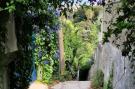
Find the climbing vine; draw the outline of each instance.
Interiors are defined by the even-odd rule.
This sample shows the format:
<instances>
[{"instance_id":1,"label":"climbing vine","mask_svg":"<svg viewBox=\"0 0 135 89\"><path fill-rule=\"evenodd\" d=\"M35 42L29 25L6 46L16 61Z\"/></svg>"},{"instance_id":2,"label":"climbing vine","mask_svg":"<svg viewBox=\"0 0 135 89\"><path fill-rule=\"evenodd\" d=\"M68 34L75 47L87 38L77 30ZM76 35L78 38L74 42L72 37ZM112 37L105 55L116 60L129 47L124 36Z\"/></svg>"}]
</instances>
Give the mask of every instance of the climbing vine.
<instances>
[{"instance_id":1,"label":"climbing vine","mask_svg":"<svg viewBox=\"0 0 135 89\"><path fill-rule=\"evenodd\" d=\"M33 42L33 48L34 46L33 50L34 48L33 53L33 57L38 71L39 66L43 67L41 68L43 72L44 73L38 74L37 73L37 77L42 75L43 76L42 79L43 81L48 83L52 76L53 70L54 60L54 56L56 49L56 44L57 46L56 41L56 33L54 32L50 32L49 34L43 29L42 29L37 33L33 33L34 37L33 35L33 39L35 39Z\"/></svg>"},{"instance_id":2,"label":"climbing vine","mask_svg":"<svg viewBox=\"0 0 135 89\"><path fill-rule=\"evenodd\" d=\"M135 5L133 3L135 2L132 0L121 0L122 6L119 8L117 10L119 16L117 17L115 22L111 22L110 27L109 25L108 30L109 31L105 32L105 37L104 41L109 41L108 38L111 37L112 34L114 34L117 40L120 36L119 34L123 33L121 32L125 30L126 30L125 36L126 34L126 39L124 43L122 44L124 47L123 52L123 56L127 56L129 53L130 52L134 52L134 49L131 48L132 45L134 45L134 40L135 40L134 36L135 32L134 28L135 30L135 26L134 17L135 17L134 10ZM116 45L118 45L117 43ZM113 26L115 27L112 27Z\"/></svg>"},{"instance_id":3,"label":"climbing vine","mask_svg":"<svg viewBox=\"0 0 135 89\"><path fill-rule=\"evenodd\" d=\"M56 14L54 10L55 10L53 6L51 6L51 3L57 5L58 5L58 3L54 3L54 1L50 1L50 5L48 0L38 0L40 1L33 0L35 1L27 0L8 0L6 1L2 1L1 5L0 6L0 15L3 17L7 15L5 13L11 14L14 14L15 17L16 29L17 42L18 50L14 61L9 64L11 70L12 70L10 78L10 81L13 83L9 86L12 88L16 88L23 89L28 87L29 83L31 80L32 67L33 59L35 60L36 67L37 66L41 65L40 66L44 67L43 72L43 76L44 76L41 81L48 82L48 81L51 77L53 68L52 69L53 61L53 56L56 44L55 45L56 35L55 30L57 30L56 18L57 20ZM2 48L0 48L2 53L4 54L5 44L4 46L6 39L4 39L4 38L6 34L6 21L8 20L7 16L6 19L1 19L1 23L0 26L2 29L1 31L0 29L0 34L2 34L0 38L0 44ZM35 45L34 49L33 46L32 42L33 40L32 35L33 35L35 34L34 43L35 41L34 47ZM35 28L35 26L39 27L39 29ZM42 57L38 56L41 55ZM2 13L3 12L4 12L4 14Z\"/></svg>"}]
</instances>

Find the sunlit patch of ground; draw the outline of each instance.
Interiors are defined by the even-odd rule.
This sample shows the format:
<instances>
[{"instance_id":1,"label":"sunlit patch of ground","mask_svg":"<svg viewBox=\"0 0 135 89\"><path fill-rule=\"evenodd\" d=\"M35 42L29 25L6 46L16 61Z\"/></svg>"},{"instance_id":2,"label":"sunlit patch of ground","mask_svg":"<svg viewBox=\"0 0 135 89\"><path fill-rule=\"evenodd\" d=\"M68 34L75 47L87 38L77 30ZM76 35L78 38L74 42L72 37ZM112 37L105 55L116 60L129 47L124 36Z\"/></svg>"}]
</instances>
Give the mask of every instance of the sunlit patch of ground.
<instances>
[{"instance_id":1,"label":"sunlit patch of ground","mask_svg":"<svg viewBox=\"0 0 135 89\"><path fill-rule=\"evenodd\" d=\"M52 87L50 88L53 89L92 89L91 86L91 82L89 81L66 81L64 82L60 82L60 83L55 85Z\"/></svg>"},{"instance_id":2,"label":"sunlit patch of ground","mask_svg":"<svg viewBox=\"0 0 135 89\"><path fill-rule=\"evenodd\" d=\"M37 81L36 81L32 83L31 83L28 89L49 89L47 85Z\"/></svg>"}]
</instances>

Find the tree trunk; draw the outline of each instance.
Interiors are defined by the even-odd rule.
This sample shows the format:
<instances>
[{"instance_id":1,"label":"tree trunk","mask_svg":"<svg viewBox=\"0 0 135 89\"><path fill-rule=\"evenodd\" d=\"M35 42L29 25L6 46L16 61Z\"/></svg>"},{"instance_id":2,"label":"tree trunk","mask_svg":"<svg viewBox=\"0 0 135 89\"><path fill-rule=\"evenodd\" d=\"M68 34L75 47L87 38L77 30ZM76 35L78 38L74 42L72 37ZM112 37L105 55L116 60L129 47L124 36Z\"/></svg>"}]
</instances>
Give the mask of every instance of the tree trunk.
<instances>
[{"instance_id":1,"label":"tree trunk","mask_svg":"<svg viewBox=\"0 0 135 89\"><path fill-rule=\"evenodd\" d=\"M77 76L77 81L79 81L80 72L80 68L78 64Z\"/></svg>"},{"instance_id":2,"label":"tree trunk","mask_svg":"<svg viewBox=\"0 0 135 89\"><path fill-rule=\"evenodd\" d=\"M65 67L64 54L64 48L63 37L63 33L61 28L58 32L58 36L59 46L60 55L59 62L59 67L60 75L63 75L64 73Z\"/></svg>"}]
</instances>

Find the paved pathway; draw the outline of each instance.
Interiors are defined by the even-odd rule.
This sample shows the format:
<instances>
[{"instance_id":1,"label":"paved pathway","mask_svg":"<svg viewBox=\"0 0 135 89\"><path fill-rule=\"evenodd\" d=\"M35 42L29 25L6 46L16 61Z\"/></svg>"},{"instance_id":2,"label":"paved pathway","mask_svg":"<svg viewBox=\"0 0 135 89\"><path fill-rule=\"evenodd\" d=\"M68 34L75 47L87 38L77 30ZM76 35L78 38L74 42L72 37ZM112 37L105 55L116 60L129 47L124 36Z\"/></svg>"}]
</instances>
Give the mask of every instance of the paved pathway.
<instances>
[{"instance_id":1,"label":"paved pathway","mask_svg":"<svg viewBox=\"0 0 135 89\"><path fill-rule=\"evenodd\" d=\"M65 81L67 82L60 83L52 87L52 89L91 89L90 86L91 82L90 84L90 81Z\"/></svg>"}]
</instances>

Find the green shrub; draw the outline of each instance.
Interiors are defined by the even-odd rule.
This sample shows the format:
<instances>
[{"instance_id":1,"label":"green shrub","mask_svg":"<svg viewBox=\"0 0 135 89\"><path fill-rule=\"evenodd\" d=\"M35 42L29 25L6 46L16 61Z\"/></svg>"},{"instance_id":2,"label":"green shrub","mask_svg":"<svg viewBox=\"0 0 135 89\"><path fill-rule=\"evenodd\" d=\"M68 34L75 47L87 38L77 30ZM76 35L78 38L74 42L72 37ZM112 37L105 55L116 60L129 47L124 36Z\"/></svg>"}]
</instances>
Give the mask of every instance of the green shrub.
<instances>
[{"instance_id":1,"label":"green shrub","mask_svg":"<svg viewBox=\"0 0 135 89\"><path fill-rule=\"evenodd\" d=\"M110 75L110 76L108 80L109 81L104 82L104 88L102 89L113 89L113 68Z\"/></svg>"},{"instance_id":2,"label":"green shrub","mask_svg":"<svg viewBox=\"0 0 135 89\"><path fill-rule=\"evenodd\" d=\"M107 89L113 89L113 74L111 74L108 82L108 86Z\"/></svg>"},{"instance_id":3,"label":"green shrub","mask_svg":"<svg viewBox=\"0 0 135 89\"><path fill-rule=\"evenodd\" d=\"M97 70L95 74L92 79L92 89L103 89L104 79L104 72L103 74L102 70Z\"/></svg>"}]
</instances>

